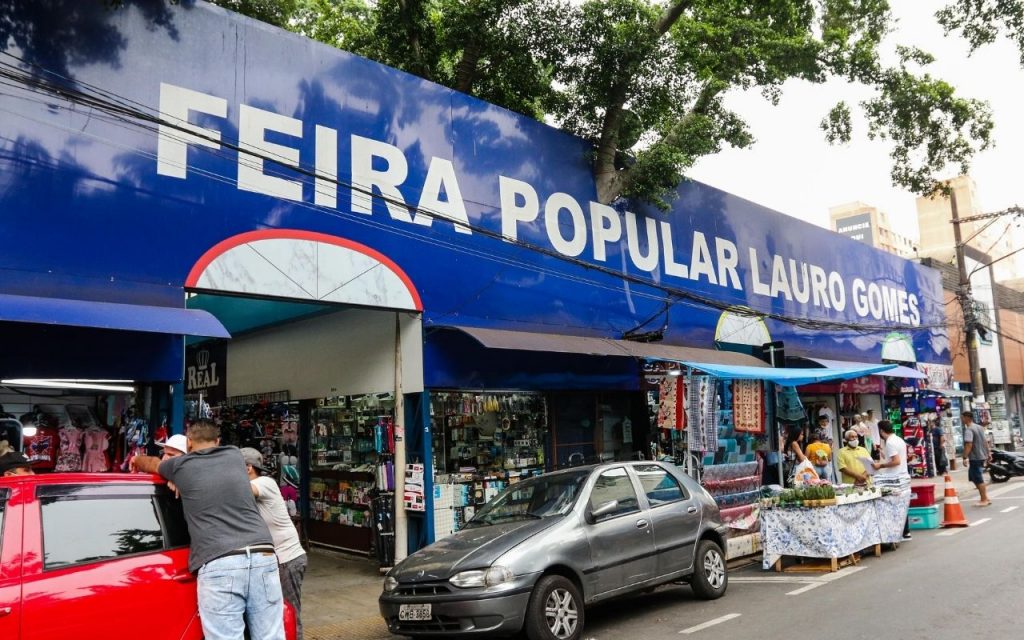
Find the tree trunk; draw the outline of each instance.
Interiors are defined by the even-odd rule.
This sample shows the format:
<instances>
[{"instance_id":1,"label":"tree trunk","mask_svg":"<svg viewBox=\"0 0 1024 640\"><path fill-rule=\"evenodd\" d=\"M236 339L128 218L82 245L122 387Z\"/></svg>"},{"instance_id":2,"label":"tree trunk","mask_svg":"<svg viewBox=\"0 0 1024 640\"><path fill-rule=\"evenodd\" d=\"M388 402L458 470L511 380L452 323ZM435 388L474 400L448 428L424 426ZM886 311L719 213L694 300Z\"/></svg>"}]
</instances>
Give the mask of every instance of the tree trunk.
<instances>
[{"instance_id":1,"label":"tree trunk","mask_svg":"<svg viewBox=\"0 0 1024 640\"><path fill-rule=\"evenodd\" d=\"M468 94L472 94L472 88L476 77L481 49L479 42L476 39L467 44L463 51L462 57L457 66L456 79L454 88L458 91Z\"/></svg>"},{"instance_id":2,"label":"tree trunk","mask_svg":"<svg viewBox=\"0 0 1024 640\"><path fill-rule=\"evenodd\" d=\"M399 0L399 5L406 22L407 33L414 60L411 66L415 73L425 79L430 80L432 75L429 68L424 59L420 37L422 5L421 0Z\"/></svg>"},{"instance_id":3,"label":"tree trunk","mask_svg":"<svg viewBox=\"0 0 1024 640\"><path fill-rule=\"evenodd\" d=\"M620 175L620 171L614 166L626 95L626 81L622 81L614 86L609 96L609 105L605 114L601 136L597 146L594 165L594 176L597 189L598 201L607 205L621 194L624 184Z\"/></svg>"}]
</instances>

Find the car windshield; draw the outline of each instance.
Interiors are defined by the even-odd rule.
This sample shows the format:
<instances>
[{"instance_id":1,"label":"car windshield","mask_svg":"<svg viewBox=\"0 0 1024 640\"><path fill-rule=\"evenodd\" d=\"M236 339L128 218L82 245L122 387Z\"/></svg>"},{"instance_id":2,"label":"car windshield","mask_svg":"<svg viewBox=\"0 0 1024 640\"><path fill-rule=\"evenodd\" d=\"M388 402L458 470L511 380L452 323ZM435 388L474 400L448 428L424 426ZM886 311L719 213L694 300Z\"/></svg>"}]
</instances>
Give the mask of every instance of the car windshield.
<instances>
[{"instance_id":1,"label":"car windshield","mask_svg":"<svg viewBox=\"0 0 1024 640\"><path fill-rule=\"evenodd\" d=\"M535 519L564 515L572 508L590 471L578 471L540 476L511 485L480 510L466 526L479 526L490 525L502 521L514 519Z\"/></svg>"}]
</instances>

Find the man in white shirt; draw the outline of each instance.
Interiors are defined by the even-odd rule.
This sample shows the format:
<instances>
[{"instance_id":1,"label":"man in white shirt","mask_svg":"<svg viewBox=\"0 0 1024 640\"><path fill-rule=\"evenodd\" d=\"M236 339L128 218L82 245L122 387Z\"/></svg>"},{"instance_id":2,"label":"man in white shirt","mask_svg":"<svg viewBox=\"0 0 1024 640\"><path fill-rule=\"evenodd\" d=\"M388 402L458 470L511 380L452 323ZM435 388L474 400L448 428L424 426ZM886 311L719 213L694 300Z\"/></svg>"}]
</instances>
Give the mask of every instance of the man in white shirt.
<instances>
[{"instance_id":1,"label":"man in white shirt","mask_svg":"<svg viewBox=\"0 0 1024 640\"><path fill-rule=\"evenodd\" d=\"M878 427L882 440L881 455L882 461L872 463L876 472L874 478L876 484L882 487L886 485L898 490L904 491L909 490L911 481L908 468L907 446L905 441L895 434L891 422L886 419L878 422ZM912 539L909 529L909 517L905 524L903 534L904 541Z\"/></svg>"},{"instance_id":2,"label":"man in white shirt","mask_svg":"<svg viewBox=\"0 0 1024 640\"><path fill-rule=\"evenodd\" d=\"M246 447L240 450L246 465L251 487L259 512L270 531L279 565L279 571L283 597L295 609L297 640L303 640L300 610L301 588L307 564L307 555L302 547L295 527L290 517L279 487L272 477L261 475L264 471L262 454L258 450Z\"/></svg>"}]
</instances>

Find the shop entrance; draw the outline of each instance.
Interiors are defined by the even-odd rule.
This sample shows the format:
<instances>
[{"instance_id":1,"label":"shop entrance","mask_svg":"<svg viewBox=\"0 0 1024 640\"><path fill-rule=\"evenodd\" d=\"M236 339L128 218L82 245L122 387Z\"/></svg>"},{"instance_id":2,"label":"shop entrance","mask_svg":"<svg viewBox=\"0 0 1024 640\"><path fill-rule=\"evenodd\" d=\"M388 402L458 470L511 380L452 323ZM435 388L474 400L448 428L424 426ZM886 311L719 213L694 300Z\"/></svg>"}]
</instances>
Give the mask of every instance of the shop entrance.
<instances>
[{"instance_id":1,"label":"shop entrance","mask_svg":"<svg viewBox=\"0 0 1024 640\"><path fill-rule=\"evenodd\" d=\"M416 395L423 389L421 306L418 294L400 267L378 252L343 239L311 233L275 230L243 234L220 243L199 260L188 279L188 308L206 310L222 322L233 337L227 341L194 342L188 346L186 368L187 399L186 411L190 419L209 418L221 425L223 441L261 450L268 471L281 486L283 495L294 500L293 518L310 556L303 601L333 600L340 577L345 584L379 580L378 568L394 562L396 498L395 443L403 435L396 427L396 391ZM306 615L307 630L318 625Z\"/></svg>"}]
</instances>

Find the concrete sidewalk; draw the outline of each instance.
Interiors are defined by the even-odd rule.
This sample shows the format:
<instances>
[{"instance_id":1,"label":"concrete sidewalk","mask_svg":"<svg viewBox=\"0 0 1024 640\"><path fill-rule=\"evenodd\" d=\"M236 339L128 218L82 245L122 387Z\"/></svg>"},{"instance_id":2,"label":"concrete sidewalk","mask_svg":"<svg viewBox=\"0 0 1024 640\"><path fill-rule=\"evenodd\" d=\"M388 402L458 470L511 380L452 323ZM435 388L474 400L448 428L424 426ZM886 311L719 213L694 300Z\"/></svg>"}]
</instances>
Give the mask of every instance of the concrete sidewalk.
<instances>
[{"instance_id":1,"label":"concrete sidewalk","mask_svg":"<svg viewBox=\"0 0 1024 640\"><path fill-rule=\"evenodd\" d=\"M309 552L309 566L303 583L302 612L305 640L380 640L392 638L378 612L377 599L381 592L382 579L375 561L368 559L317 549Z\"/></svg>"}]
</instances>

